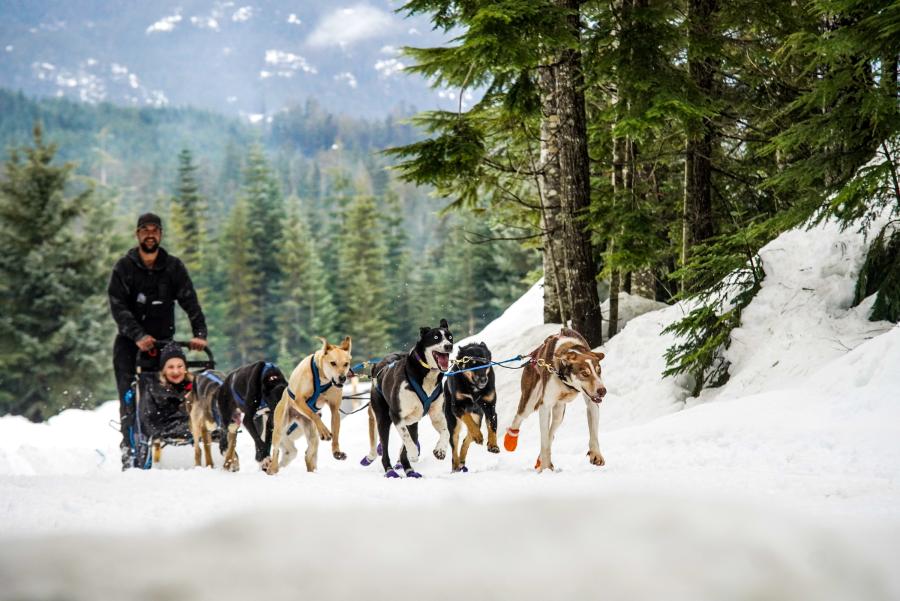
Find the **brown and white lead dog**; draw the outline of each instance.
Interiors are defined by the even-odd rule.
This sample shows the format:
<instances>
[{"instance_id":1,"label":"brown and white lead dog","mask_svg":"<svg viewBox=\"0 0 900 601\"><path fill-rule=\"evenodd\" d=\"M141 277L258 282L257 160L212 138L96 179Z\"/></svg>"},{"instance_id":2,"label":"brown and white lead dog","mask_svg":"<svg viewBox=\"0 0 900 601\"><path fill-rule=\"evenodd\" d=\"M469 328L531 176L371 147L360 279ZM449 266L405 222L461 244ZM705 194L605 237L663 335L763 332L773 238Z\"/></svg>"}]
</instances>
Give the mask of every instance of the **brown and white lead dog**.
<instances>
[{"instance_id":1,"label":"brown and white lead dog","mask_svg":"<svg viewBox=\"0 0 900 601\"><path fill-rule=\"evenodd\" d=\"M504 445L507 451L515 451L520 424L535 410L539 410L541 441L541 451L535 467L539 471L553 468L551 457L551 445L556 431L562 421L567 404L583 393L586 401L589 432L589 449L587 454L592 464L602 466L605 462L600 450L597 435L599 424L599 404L607 392L601 377L600 363L605 354L593 352L586 341L577 331L563 327L559 334L548 337L539 348L532 352L531 361L523 370L521 381L521 397L517 412L505 436Z\"/></svg>"},{"instance_id":2,"label":"brown and white lead dog","mask_svg":"<svg viewBox=\"0 0 900 601\"><path fill-rule=\"evenodd\" d=\"M275 474L298 454L294 441L301 436L307 437L307 449L305 455L307 471L315 471L317 467L317 455L319 438L332 441L333 456L340 460L346 459L346 454L341 451L339 446L340 416L339 411L342 400L342 387L350 375L351 339L348 335L339 345L333 345L321 338L323 345L321 349L303 359L292 372L288 383L274 411L271 452L266 468L267 474ZM332 430L327 429L318 412L326 405L330 406ZM285 456L279 457L283 450Z\"/></svg>"}]
</instances>

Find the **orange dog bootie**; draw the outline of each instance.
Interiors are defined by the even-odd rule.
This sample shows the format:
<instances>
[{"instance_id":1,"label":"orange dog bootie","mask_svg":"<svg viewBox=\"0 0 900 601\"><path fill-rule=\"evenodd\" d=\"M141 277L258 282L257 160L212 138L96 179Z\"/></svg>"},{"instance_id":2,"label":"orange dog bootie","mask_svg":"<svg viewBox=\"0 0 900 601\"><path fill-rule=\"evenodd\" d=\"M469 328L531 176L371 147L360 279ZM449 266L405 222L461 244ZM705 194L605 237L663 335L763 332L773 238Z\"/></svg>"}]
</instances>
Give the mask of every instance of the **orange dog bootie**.
<instances>
[{"instance_id":1,"label":"orange dog bootie","mask_svg":"<svg viewBox=\"0 0 900 601\"><path fill-rule=\"evenodd\" d=\"M517 429L508 428L506 433L504 437L504 447L507 451L512 452L516 450L518 440L519 430Z\"/></svg>"}]
</instances>

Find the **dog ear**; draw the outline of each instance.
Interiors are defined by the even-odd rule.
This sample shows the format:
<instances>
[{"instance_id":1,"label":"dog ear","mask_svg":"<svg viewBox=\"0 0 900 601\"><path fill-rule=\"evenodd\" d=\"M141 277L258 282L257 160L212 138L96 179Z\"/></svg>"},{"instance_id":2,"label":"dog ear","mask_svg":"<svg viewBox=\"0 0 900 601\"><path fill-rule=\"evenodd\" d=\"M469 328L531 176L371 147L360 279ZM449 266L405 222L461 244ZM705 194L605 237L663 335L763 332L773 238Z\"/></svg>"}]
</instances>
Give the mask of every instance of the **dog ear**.
<instances>
[{"instance_id":1,"label":"dog ear","mask_svg":"<svg viewBox=\"0 0 900 601\"><path fill-rule=\"evenodd\" d=\"M316 337L322 342L323 346L322 348L323 352L327 352L331 346L328 342L326 338L322 337Z\"/></svg>"},{"instance_id":2,"label":"dog ear","mask_svg":"<svg viewBox=\"0 0 900 601\"><path fill-rule=\"evenodd\" d=\"M605 358L605 354L601 352L595 352L593 353L597 358L599 362Z\"/></svg>"},{"instance_id":3,"label":"dog ear","mask_svg":"<svg viewBox=\"0 0 900 601\"><path fill-rule=\"evenodd\" d=\"M427 327L420 327L420 332L419 339L424 338L424 337L431 328Z\"/></svg>"},{"instance_id":4,"label":"dog ear","mask_svg":"<svg viewBox=\"0 0 900 601\"><path fill-rule=\"evenodd\" d=\"M351 349L351 337L347 335L341 343L339 347L343 350L349 353Z\"/></svg>"},{"instance_id":5,"label":"dog ear","mask_svg":"<svg viewBox=\"0 0 900 601\"><path fill-rule=\"evenodd\" d=\"M440 327L445 329L449 329L449 325L446 319L444 318L443 317L440 321Z\"/></svg>"}]
</instances>

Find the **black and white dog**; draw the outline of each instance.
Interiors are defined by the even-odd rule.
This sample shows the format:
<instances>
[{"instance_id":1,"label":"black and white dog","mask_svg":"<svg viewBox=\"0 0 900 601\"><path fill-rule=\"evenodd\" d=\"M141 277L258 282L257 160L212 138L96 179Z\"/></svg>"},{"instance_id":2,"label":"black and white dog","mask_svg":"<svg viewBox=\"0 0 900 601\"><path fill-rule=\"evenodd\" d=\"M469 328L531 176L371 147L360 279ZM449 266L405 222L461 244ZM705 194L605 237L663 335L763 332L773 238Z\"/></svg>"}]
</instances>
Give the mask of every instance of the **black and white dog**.
<instances>
[{"instance_id":1,"label":"black and white dog","mask_svg":"<svg viewBox=\"0 0 900 601\"><path fill-rule=\"evenodd\" d=\"M446 319L442 319L438 328L421 327L419 339L413 349L406 354L396 353L384 357L373 369L373 383L370 394L369 421L370 453L361 461L362 465L368 465L375 461L378 451L375 438L375 426L377 426L383 465L386 477L400 477L391 464L388 448L391 424L395 426L404 444L399 461L407 477L418 478L422 475L412 469L410 462L417 462L419 457L418 423L427 413L439 434L439 440L433 452L438 459L445 459L446 447L450 437L443 408L442 387L443 373L449 368L449 359L453 346L453 338Z\"/></svg>"},{"instance_id":2,"label":"black and white dog","mask_svg":"<svg viewBox=\"0 0 900 601\"><path fill-rule=\"evenodd\" d=\"M481 428L482 417L486 420L488 436L488 452L499 453L499 447L497 443L497 424L495 384L491 352L482 341L460 347L457 357L458 368L462 372L448 376L444 383L444 410L450 434L453 471L468 472L465 463L470 443L483 444ZM466 427L467 433L461 447L458 442L463 423Z\"/></svg>"},{"instance_id":3,"label":"black and white dog","mask_svg":"<svg viewBox=\"0 0 900 601\"><path fill-rule=\"evenodd\" d=\"M239 459L236 452L236 442L237 432L242 422L254 441L256 450L256 461L261 463L262 469L266 469L271 446L273 419L256 419L274 410L288 384L282 372L273 363L258 361L240 367L230 372L218 392L217 401L220 414L227 427L227 436L220 439L220 450L225 456L224 469L236 472L239 468Z\"/></svg>"}]
</instances>

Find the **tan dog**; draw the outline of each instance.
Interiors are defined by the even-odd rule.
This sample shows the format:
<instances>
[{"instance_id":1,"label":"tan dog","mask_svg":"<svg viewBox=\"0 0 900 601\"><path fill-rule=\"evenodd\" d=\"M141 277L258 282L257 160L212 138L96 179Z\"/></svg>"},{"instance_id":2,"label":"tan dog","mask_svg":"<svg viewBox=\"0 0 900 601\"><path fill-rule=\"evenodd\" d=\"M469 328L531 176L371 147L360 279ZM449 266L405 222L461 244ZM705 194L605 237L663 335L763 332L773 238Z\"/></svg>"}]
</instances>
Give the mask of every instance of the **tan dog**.
<instances>
[{"instance_id":1,"label":"tan dog","mask_svg":"<svg viewBox=\"0 0 900 601\"><path fill-rule=\"evenodd\" d=\"M585 394L589 431L589 446L588 455L592 464L602 466L605 462L599 448L597 436L599 424L599 404L607 392L601 377L600 361L604 358L604 353L594 353L579 332L563 327L560 333L549 337L531 355L531 361L523 370L521 381L521 397L517 412L504 440L506 451L515 451L520 426L523 420L536 410L539 410L541 441L541 451L535 467L539 471L554 469L551 459L551 446L555 433L563 419L567 403L573 400L581 393Z\"/></svg>"},{"instance_id":2,"label":"tan dog","mask_svg":"<svg viewBox=\"0 0 900 601\"><path fill-rule=\"evenodd\" d=\"M201 466L201 442L207 467L214 467L211 451L211 433L218 429L218 424L215 416L216 408L216 396L225 378L223 373L212 370L206 370L194 376L191 391L186 398L186 406L190 420L190 427L193 440L195 466Z\"/></svg>"},{"instance_id":3,"label":"tan dog","mask_svg":"<svg viewBox=\"0 0 900 601\"><path fill-rule=\"evenodd\" d=\"M301 436L307 437L307 449L305 455L307 471L315 471L317 467L317 455L319 438L332 441L332 454L338 460L346 460L346 454L341 451L339 445L340 415L339 411L342 400L342 387L349 377L351 354L351 339L348 335L339 346L332 345L322 338L323 345L321 349L303 359L292 372L287 387L275 409L271 450L267 470L268 474L276 474L280 468L289 464L297 454L295 440ZM326 427L318 412L326 405L331 409L331 431ZM283 449L284 457L279 457Z\"/></svg>"}]
</instances>

